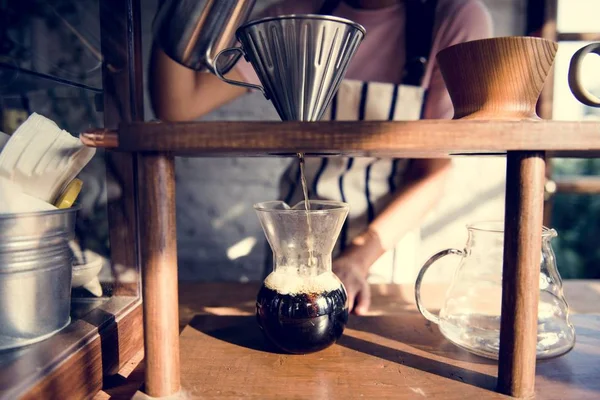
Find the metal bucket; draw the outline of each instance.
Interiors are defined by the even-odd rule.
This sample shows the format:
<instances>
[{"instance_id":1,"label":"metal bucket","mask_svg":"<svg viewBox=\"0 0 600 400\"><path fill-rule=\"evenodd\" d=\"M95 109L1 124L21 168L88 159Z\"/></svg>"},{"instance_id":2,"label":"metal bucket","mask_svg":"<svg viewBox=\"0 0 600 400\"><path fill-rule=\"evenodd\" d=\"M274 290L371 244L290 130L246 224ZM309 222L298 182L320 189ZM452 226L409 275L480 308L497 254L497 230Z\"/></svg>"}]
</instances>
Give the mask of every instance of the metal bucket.
<instances>
[{"instance_id":1,"label":"metal bucket","mask_svg":"<svg viewBox=\"0 0 600 400\"><path fill-rule=\"evenodd\" d=\"M153 23L153 33L155 41L169 57L183 65L195 70L207 70L213 72L215 57L219 51L235 44L235 30L246 21L254 6L256 0L167 0L162 2ZM224 74L231 69L237 60L237 56L224 63L221 69Z\"/></svg>"},{"instance_id":2,"label":"metal bucket","mask_svg":"<svg viewBox=\"0 0 600 400\"><path fill-rule=\"evenodd\" d=\"M74 230L77 208L39 212L0 215L0 350L10 349L34 343L47 338L68 325L70 320L72 265L72 254L69 247L69 242L74 236Z\"/></svg>"}]
</instances>

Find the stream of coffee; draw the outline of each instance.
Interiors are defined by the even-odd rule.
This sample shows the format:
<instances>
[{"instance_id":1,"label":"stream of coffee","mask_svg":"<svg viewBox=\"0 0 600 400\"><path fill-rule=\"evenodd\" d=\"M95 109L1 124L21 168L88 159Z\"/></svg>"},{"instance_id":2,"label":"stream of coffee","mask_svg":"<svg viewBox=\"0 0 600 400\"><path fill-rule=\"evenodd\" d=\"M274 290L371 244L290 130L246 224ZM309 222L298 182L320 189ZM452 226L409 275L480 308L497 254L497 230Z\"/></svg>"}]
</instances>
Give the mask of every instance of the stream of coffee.
<instances>
[{"instance_id":1,"label":"stream of coffee","mask_svg":"<svg viewBox=\"0 0 600 400\"><path fill-rule=\"evenodd\" d=\"M305 208L308 228L307 244L309 255L308 264L311 274L313 274L317 271L314 271L315 262L313 254L313 244L312 225L309 210L310 212L310 205L307 185L305 173L305 161L303 153L297 153L299 161L301 181L303 191Z\"/></svg>"},{"instance_id":2,"label":"stream of coffee","mask_svg":"<svg viewBox=\"0 0 600 400\"><path fill-rule=\"evenodd\" d=\"M305 174L305 163L304 154L302 153L297 153L297 154L299 160L300 170L301 182L303 191L305 208L306 212L310 211L310 204L309 199L306 179ZM311 231L310 219L308 219L309 231Z\"/></svg>"}]
</instances>

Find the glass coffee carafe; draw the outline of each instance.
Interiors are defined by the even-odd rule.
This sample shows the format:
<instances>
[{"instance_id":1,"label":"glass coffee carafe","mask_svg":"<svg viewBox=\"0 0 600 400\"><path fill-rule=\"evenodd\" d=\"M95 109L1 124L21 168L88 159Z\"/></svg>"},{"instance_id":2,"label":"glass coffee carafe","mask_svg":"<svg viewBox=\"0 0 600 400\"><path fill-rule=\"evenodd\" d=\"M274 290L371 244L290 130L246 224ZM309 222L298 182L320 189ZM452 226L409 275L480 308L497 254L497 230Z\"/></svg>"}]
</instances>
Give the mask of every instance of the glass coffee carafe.
<instances>
[{"instance_id":1,"label":"glass coffee carafe","mask_svg":"<svg viewBox=\"0 0 600 400\"><path fill-rule=\"evenodd\" d=\"M498 359L500 336L500 317L501 309L504 226L502 221L493 221L468 225L468 238L465 250L451 249L443 250L430 258L421 269L415 285L415 295L418 309L425 318L439 325L440 331L449 341L477 355L493 359ZM543 228L542 236L542 251L539 280L540 285L538 321L537 359L556 357L569 351L575 345L575 330L569 319L569 308L562 291L562 281L557 269L554 253L551 246L551 240L557 236L556 230ZM422 280L429 267L436 261L447 255L457 255L462 257L446 295L444 303L438 317L423 307L420 292Z\"/></svg>"},{"instance_id":2,"label":"glass coffee carafe","mask_svg":"<svg viewBox=\"0 0 600 400\"><path fill-rule=\"evenodd\" d=\"M278 201L258 203L254 206L274 256L274 265L272 273L266 278L257 296L256 315L259 324L264 334L276 347L285 352L299 354L315 352L326 348L335 343L342 334L348 319L348 308L347 295L342 283L332 272L332 253L337 239L349 210L348 204L331 201L310 201L308 211L303 201L291 208L285 203Z\"/></svg>"}]
</instances>

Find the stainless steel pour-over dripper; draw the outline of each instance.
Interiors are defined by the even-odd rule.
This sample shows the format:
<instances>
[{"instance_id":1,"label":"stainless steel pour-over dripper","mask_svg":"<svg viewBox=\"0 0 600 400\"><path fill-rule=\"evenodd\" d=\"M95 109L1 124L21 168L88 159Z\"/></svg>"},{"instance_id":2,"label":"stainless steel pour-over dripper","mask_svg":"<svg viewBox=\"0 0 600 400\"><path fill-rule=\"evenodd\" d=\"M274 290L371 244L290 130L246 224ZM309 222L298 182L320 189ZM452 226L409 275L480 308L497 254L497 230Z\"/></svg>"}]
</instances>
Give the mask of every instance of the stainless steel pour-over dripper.
<instances>
[{"instance_id":1,"label":"stainless steel pour-over dripper","mask_svg":"<svg viewBox=\"0 0 600 400\"><path fill-rule=\"evenodd\" d=\"M215 58L215 72L218 77L228 83L260 90L266 98L271 100L282 120L309 121L316 121L320 119L336 92L350 62L365 34L365 30L361 25L342 18L319 15L287 15L250 21L237 29L236 35L242 46L222 50ZM224 77L225 71L218 67L219 58L229 52L237 52L252 64L262 86L231 80Z\"/></svg>"}]
</instances>

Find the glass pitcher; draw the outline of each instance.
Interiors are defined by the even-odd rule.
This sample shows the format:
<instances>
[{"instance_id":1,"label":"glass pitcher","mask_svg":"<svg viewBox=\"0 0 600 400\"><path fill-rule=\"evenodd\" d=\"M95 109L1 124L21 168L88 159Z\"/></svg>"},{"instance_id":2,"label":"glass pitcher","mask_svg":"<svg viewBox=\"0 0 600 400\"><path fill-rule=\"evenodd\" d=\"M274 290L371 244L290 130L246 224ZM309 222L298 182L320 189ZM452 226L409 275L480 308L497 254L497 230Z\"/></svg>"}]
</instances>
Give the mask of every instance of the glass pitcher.
<instances>
[{"instance_id":1,"label":"glass pitcher","mask_svg":"<svg viewBox=\"0 0 600 400\"><path fill-rule=\"evenodd\" d=\"M300 354L315 352L326 348L336 342L342 334L348 319L348 304L346 290L341 282L332 271L332 252L350 207L344 203L332 201L310 201L307 212L304 201L291 208L286 203L278 201L259 203L254 206L274 256L273 272L268 275L258 293L256 305L256 314L257 320L265 336L279 349L289 353Z\"/></svg>"},{"instance_id":2,"label":"glass pitcher","mask_svg":"<svg viewBox=\"0 0 600 400\"><path fill-rule=\"evenodd\" d=\"M465 250L451 249L443 250L430 258L423 266L417 278L415 286L415 295L418 309L425 318L438 325L442 334L454 344L480 356L498 360L500 329L500 314L501 310L504 225L501 221L475 223L468 226L468 238ZM556 357L569 351L575 344L575 330L569 319L569 308L562 291L562 281L557 269L554 253L550 241L558 235L555 230L543 227L542 238L542 253L540 271L540 290L538 314L538 326L537 359ZM443 306L438 316L431 313L423 305L420 293L421 281L429 268L434 262L447 255L457 255L462 257L446 295Z\"/></svg>"}]
</instances>

